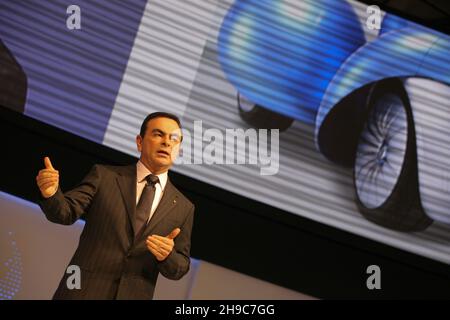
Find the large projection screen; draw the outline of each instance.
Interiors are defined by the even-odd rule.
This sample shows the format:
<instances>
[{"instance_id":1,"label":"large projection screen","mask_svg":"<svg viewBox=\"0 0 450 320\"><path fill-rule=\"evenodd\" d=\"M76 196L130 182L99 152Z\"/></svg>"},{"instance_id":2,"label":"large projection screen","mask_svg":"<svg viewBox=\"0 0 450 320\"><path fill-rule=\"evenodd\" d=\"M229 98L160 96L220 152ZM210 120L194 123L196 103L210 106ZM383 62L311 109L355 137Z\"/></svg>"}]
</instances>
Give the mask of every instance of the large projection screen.
<instances>
[{"instance_id":1,"label":"large projection screen","mask_svg":"<svg viewBox=\"0 0 450 320\"><path fill-rule=\"evenodd\" d=\"M69 10L71 1L10 1L0 2L0 38L27 80L25 105L15 108L26 115L137 157L135 138L143 118L153 111L170 111L181 117L186 137L182 156L173 170L188 176L303 217L445 263L450 263L450 79L449 36L383 12L374 18L367 5L354 1L237 1L226 0L196 1L154 0L116 1L77 1L78 10ZM244 133L241 145L232 137ZM79 28L68 26L79 18ZM406 190L405 184L416 186L410 191ZM367 169L366 163L373 163L374 169ZM283 128L279 133L269 128Z\"/></svg>"}]
</instances>

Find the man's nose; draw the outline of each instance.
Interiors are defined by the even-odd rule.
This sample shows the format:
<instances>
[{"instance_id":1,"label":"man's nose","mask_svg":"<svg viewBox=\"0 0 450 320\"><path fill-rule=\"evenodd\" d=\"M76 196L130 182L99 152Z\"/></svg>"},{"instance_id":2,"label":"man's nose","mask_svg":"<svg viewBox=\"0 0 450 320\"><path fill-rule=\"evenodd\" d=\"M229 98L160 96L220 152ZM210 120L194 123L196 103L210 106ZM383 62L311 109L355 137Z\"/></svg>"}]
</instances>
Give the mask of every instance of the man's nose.
<instances>
[{"instance_id":1,"label":"man's nose","mask_svg":"<svg viewBox=\"0 0 450 320\"><path fill-rule=\"evenodd\" d=\"M162 144L165 146L169 146L171 145L171 141L170 137L166 136L165 136L162 141Z\"/></svg>"}]
</instances>

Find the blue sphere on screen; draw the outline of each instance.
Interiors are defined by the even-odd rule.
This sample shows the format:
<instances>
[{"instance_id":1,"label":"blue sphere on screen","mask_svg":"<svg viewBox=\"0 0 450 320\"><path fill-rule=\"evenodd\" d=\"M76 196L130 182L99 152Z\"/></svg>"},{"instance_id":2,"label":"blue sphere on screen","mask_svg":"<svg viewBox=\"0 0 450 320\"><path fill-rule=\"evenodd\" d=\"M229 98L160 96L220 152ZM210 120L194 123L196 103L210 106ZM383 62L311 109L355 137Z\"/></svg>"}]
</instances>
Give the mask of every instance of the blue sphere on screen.
<instances>
[{"instance_id":1,"label":"blue sphere on screen","mask_svg":"<svg viewBox=\"0 0 450 320\"><path fill-rule=\"evenodd\" d=\"M242 1L238 0L231 7L223 21L218 40L218 51L220 64L228 79L235 87L237 91L255 104L296 119L312 123L324 92L335 73L348 56L365 43L363 31L352 7L346 1L324 0L319 1L269 0L258 0Z\"/></svg>"}]
</instances>

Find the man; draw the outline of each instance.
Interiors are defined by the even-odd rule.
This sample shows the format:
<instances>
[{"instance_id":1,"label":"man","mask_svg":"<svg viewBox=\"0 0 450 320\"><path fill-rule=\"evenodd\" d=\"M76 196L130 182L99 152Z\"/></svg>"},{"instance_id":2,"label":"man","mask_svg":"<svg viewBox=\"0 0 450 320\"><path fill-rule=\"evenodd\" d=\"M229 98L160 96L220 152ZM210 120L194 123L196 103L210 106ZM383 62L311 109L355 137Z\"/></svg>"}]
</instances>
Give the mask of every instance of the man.
<instances>
[{"instance_id":1,"label":"man","mask_svg":"<svg viewBox=\"0 0 450 320\"><path fill-rule=\"evenodd\" d=\"M40 170L36 180L42 196L40 205L48 220L62 224L72 224L84 214L86 223L77 249L69 265L79 265L81 272L81 289L69 289L66 282L70 274L64 274L53 299L151 299L159 272L169 279L179 279L188 272L190 263L190 239L193 222L194 206L183 194L174 187L168 178L167 173L178 153L182 138L180 121L176 116L168 113L157 112L148 115L142 124L140 133L136 138L137 147L141 155L137 164L129 166L111 166L95 165L81 183L75 188L63 194L59 187L59 173L53 167L48 156L44 159L45 169Z\"/></svg>"}]
</instances>

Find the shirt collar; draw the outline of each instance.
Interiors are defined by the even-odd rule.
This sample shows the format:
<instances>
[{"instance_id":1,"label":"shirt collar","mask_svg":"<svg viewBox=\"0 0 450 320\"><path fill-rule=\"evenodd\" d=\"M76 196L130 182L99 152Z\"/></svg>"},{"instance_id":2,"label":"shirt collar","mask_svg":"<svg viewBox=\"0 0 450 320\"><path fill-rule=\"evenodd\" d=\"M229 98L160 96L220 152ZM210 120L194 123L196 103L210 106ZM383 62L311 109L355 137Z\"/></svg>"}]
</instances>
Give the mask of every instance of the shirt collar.
<instances>
[{"instance_id":1,"label":"shirt collar","mask_svg":"<svg viewBox=\"0 0 450 320\"><path fill-rule=\"evenodd\" d=\"M139 183L143 181L146 177L148 175L152 173L140 160L137 163L137 182ZM162 188L162 190L164 190L167 183L168 175L168 171L164 172L156 176L159 178L159 182Z\"/></svg>"}]
</instances>

